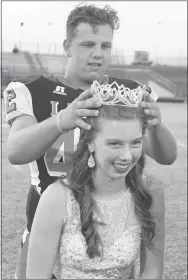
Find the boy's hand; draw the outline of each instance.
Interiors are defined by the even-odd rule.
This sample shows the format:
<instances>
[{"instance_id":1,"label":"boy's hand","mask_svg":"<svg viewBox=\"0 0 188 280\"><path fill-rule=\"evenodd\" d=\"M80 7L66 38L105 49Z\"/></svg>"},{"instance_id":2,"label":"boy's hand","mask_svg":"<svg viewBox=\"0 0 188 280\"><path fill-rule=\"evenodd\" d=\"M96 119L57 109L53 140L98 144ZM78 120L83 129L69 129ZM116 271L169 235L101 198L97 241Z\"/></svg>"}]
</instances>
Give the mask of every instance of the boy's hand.
<instances>
[{"instance_id":1,"label":"boy's hand","mask_svg":"<svg viewBox=\"0 0 188 280\"><path fill-rule=\"evenodd\" d=\"M144 112L148 117L147 124L148 122L148 128L156 127L156 126L160 125L161 121L161 114L160 109L155 101L157 98L157 95L155 100L152 98L152 94L153 94L150 87L148 86L144 86L145 91L144 94L143 100L140 105L144 110Z\"/></svg>"},{"instance_id":2,"label":"boy's hand","mask_svg":"<svg viewBox=\"0 0 188 280\"><path fill-rule=\"evenodd\" d=\"M99 114L99 108L102 104L101 102L94 99L93 96L93 92L89 89L81 93L73 102L69 104L67 108L59 112L61 121L61 126L63 130L71 130L77 127L83 128L84 129L89 130L92 128L91 125L84 121L84 118L89 117L97 117Z\"/></svg>"}]
</instances>

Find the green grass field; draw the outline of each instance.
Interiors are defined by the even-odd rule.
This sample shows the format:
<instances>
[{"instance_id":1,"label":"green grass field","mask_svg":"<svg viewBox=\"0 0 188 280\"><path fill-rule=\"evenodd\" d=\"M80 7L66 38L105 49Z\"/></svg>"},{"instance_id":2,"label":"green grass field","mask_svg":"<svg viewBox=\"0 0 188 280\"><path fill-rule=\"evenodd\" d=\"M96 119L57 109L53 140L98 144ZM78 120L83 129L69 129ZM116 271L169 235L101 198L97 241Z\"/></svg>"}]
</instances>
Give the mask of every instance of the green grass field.
<instances>
[{"instance_id":1,"label":"green grass field","mask_svg":"<svg viewBox=\"0 0 188 280\"><path fill-rule=\"evenodd\" d=\"M186 114L187 104L168 103L160 104L163 120L173 132L178 141L178 156L176 162L170 166L161 166L148 159L147 168L148 173L150 173L161 179L165 184L166 216L166 232L165 261L164 274L163 279L187 279L187 147L187 123ZM6 143L9 130L8 126L3 121L2 150L2 169L3 173L2 180L2 279L13 279L17 259L17 251L20 244L20 238L26 226L25 208L28 190L30 186L29 177L29 171L26 165L17 169L8 162L6 151Z\"/></svg>"}]
</instances>

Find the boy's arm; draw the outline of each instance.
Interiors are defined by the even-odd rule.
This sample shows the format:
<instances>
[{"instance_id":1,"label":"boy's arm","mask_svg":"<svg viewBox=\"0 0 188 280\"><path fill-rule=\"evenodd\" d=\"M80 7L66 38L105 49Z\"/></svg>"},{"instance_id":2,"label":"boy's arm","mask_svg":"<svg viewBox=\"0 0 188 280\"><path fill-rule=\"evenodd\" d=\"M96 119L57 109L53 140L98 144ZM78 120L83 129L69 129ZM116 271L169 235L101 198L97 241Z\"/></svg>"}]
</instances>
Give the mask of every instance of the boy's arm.
<instances>
[{"instance_id":1,"label":"boy's arm","mask_svg":"<svg viewBox=\"0 0 188 280\"><path fill-rule=\"evenodd\" d=\"M163 190L164 186L162 182L152 177L150 180L151 181L149 190L153 200L151 211L152 216L155 223L155 235L152 241L151 248L146 247L143 243L141 247L140 258L140 279L162 279L163 273L164 257L165 235L165 199Z\"/></svg>"},{"instance_id":2,"label":"boy's arm","mask_svg":"<svg viewBox=\"0 0 188 280\"><path fill-rule=\"evenodd\" d=\"M146 154L152 158L158 163L164 165L169 165L173 164L177 157L177 143L175 138L172 133L164 123L162 123L161 118L161 114L160 109L158 105L152 98L146 90L144 99L145 101L141 103L141 107L144 108L144 112L147 116L149 118L147 122L148 122L148 126L143 144L143 149L145 153Z\"/></svg>"},{"instance_id":3,"label":"boy's arm","mask_svg":"<svg viewBox=\"0 0 188 280\"><path fill-rule=\"evenodd\" d=\"M32 97L26 86L21 83L17 82L15 83L11 83L4 92L6 120L11 127L7 143L7 151L9 160L13 165L25 164L34 161L44 154L61 135L57 127L57 121L56 117L51 117L39 123L38 122L33 112ZM95 116L96 111L88 108L98 108L99 106L93 98L89 98L93 95L90 90L86 90L68 106L69 108L69 115L67 111L68 108L64 109L64 114L61 114L61 128L63 129L64 125L67 126L71 116L76 126L77 126L87 129L88 125L83 121L82 116ZM62 134L62 144L64 141L65 134ZM68 129L66 126L64 129Z\"/></svg>"},{"instance_id":4,"label":"boy's arm","mask_svg":"<svg viewBox=\"0 0 188 280\"><path fill-rule=\"evenodd\" d=\"M7 152L10 163L15 164L25 164L35 160L45 153L55 140L60 136L60 132L58 131L55 118L51 118L39 124L34 114L32 94L28 88L24 83L20 82L11 82L4 91L5 118L7 122L10 126L10 131L9 136L7 142Z\"/></svg>"},{"instance_id":5,"label":"boy's arm","mask_svg":"<svg viewBox=\"0 0 188 280\"><path fill-rule=\"evenodd\" d=\"M177 157L177 143L175 138L172 133L167 127L165 124L161 123L159 125L147 130L146 134L144 138L143 147L144 152L158 163L164 165L169 165L173 164Z\"/></svg>"},{"instance_id":6,"label":"boy's arm","mask_svg":"<svg viewBox=\"0 0 188 280\"><path fill-rule=\"evenodd\" d=\"M11 164L17 165L21 164L25 164L33 161L37 159L45 153L57 139L61 134L58 130L56 124L56 119L52 117L46 120L39 123L33 118L28 115L23 115L18 117L13 121L8 138L7 144L7 148L8 158Z\"/></svg>"}]
</instances>

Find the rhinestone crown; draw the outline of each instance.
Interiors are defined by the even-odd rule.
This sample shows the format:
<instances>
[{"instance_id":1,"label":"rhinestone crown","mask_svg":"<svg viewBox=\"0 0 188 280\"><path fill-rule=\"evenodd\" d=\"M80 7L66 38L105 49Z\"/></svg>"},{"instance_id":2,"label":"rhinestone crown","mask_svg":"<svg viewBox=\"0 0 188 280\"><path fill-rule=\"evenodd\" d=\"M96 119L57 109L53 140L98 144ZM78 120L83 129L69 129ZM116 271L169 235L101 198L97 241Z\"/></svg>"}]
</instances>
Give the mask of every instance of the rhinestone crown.
<instances>
[{"instance_id":1,"label":"rhinestone crown","mask_svg":"<svg viewBox=\"0 0 188 280\"><path fill-rule=\"evenodd\" d=\"M111 84L101 85L96 81L95 80L91 86L91 91L92 89L93 93L94 98L100 100L103 105L113 106L115 105L129 107L139 107L141 100L142 102L143 95L145 90L140 86L134 89L129 89L131 88L126 87L122 84L123 85L119 86L116 81Z\"/></svg>"}]
</instances>

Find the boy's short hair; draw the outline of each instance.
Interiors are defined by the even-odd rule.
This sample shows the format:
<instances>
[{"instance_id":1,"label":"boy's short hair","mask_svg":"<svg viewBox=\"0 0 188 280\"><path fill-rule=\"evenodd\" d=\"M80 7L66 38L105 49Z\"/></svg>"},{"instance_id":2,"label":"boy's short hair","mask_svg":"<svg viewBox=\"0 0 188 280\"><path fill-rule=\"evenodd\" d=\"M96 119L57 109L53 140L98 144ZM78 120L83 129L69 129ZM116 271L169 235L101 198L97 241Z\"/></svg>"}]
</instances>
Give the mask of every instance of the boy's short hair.
<instances>
[{"instance_id":1,"label":"boy's short hair","mask_svg":"<svg viewBox=\"0 0 188 280\"><path fill-rule=\"evenodd\" d=\"M76 27L81 23L87 23L91 25L93 29L93 33L97 32L96 31L96 26L102 25L109 24L113 31L118 29L119 27L119 18L116 11L108 5L107 4L104 8L100 8L90 4L89 5L85 4L87 5L81 5L77 6L74 10L71 11L67 19L66 30L68 39L72 39L76 34Z\"/></svg>"}]
</instances>

